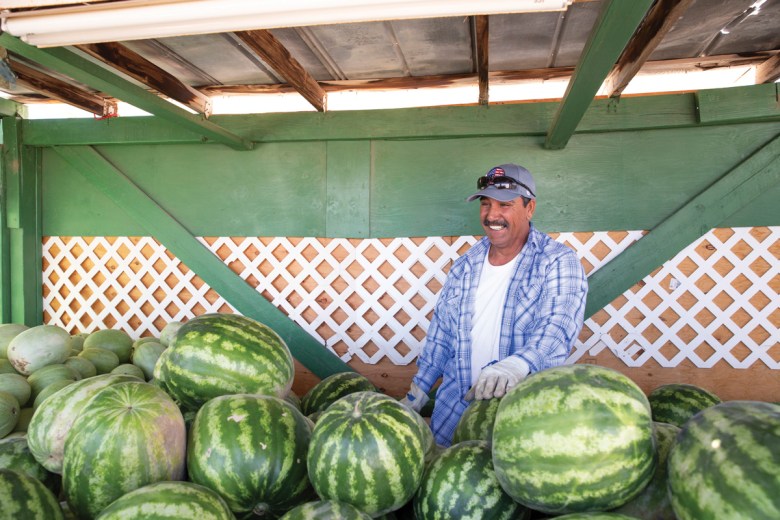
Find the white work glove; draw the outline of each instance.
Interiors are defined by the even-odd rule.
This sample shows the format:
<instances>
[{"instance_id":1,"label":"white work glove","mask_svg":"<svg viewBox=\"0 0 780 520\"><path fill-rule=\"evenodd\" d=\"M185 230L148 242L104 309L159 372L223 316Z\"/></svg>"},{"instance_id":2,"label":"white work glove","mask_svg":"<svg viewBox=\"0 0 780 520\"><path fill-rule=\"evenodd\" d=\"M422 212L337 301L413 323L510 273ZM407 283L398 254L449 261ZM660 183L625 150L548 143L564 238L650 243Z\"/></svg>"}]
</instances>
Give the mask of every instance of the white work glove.
<instances>
[{"instance_id":1,"label":"white work glove","mask_svg":"<svg viewBox=\"0 0 780 520\"><path fill-rule=\"evenodd\" d=\"M400 400L401 403L418 413L429 400L428 395L414 383L412 383L409 391L405 397Z\"/></svg>"},{"instance_id":2,"label":"white work glove","mask_svg":"<svg viewBox=\"0 0 780 520\"><path fill-rule=\"evenodd\" d=\"M503 397L507 392L525 378L528 374L530 370L528 364L522 359L516 356L510 356L502 360L486 367L481 371L476 382L466 395L465 400L471 400L474 398L481 400Z\"/></svg>"}]
</instances>

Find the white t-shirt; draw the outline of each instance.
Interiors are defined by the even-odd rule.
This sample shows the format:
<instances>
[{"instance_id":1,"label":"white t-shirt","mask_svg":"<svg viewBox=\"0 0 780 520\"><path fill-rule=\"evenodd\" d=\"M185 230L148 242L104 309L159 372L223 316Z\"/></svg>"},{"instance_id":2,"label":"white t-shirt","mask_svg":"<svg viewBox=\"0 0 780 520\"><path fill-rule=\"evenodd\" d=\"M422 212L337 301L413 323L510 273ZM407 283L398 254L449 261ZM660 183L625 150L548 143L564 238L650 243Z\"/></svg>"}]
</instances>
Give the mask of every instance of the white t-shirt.
<instances>
[{"instance_id":1,"label":"white t-shirt","mask_svg":"<svg viewBox=\"0 0 780 520\"><path fill-rule=\"evenodd\" d=\"M486 254L481 274L475 301L475 310L472 320L471 343L471 384L475 384L481 369L492 361L498 360L501 323L508 287L519 255L506 264L499 266L491 265Z\"/></svg>"}]
</instances>

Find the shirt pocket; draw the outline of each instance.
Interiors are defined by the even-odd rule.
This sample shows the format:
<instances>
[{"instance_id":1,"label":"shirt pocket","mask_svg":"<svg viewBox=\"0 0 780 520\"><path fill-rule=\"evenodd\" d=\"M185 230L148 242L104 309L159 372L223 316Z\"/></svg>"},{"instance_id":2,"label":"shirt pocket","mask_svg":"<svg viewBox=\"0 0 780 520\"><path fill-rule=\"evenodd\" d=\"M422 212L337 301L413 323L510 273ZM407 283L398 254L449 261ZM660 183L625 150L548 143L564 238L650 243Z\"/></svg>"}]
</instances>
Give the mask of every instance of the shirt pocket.
<instances>
[{"instance_id":1,"label":"shirt pocket","mask_svg":"<svg viewBox=\"0 0 780 520\"><path fill-rule=\"evenodd\" d=\"M522 285L513 293L513 306L511 310L513 314L513 326L515 334L521 333L527 330L537 320L542 304L543 288L541 283L531 283L526 285Z\"/></svg>"}]
</instances>

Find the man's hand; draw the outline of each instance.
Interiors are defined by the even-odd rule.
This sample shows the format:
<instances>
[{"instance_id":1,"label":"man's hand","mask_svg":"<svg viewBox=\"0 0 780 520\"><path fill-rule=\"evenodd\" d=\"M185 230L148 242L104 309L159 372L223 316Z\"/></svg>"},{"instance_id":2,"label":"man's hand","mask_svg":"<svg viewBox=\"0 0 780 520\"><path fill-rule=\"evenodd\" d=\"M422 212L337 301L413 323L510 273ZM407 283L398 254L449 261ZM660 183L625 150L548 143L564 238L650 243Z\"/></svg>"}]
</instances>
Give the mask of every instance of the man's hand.
<instances>
[{"instance_id":1,"label":"man's hand","mask_svg":"<svg viewBox=\"0 0 780 520\"><path fill-rule=\"evenodd\" d=\"M502 397L512 388L525 378L528 374L530 369L525 361L518 357L511 356L484 368L480 373L477 381L465 396L465 400L469 401L475 398L478 400L490 399L496 397Z\"/></svg>"},{"instance_id":2,"label":"man's hand","mask_svg":"<svg viewBox=\"0 0 780 520\"><path fill-rule=\"evenodd\" d=\"M429 400L428 395L414 383L412 383L409 391L404 398L399 401L406 406L419 413L422 408Z\"/></svg>"}]
</instances>

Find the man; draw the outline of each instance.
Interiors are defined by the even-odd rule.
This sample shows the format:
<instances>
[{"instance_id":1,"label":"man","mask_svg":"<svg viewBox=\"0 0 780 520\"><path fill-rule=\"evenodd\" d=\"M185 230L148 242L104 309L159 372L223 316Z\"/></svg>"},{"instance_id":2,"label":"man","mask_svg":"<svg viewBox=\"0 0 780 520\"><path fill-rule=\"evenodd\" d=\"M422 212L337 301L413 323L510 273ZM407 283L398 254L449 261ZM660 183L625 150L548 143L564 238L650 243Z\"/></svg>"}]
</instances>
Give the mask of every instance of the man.
<instances>
[{"instance_id":1,"label":"man","mask_svg":"<svg viewBox=\"0 0 780 520\"><path fill-rule=\"evenodd\" d=\"M465 200L480 200L480 216L485 236L453 264L437 301L423 349L417 361L418 371L403 402L418 412L428 400L427 394L441 376L442 383L437 391L431 424L437 443L449 447L457 423L472 398L485 399L502 396L529 374L563 364L582 327L588 280L574 251L537 230L531 222L536 206L536 189L534 179L528 170L515 164L504 164L493 168L477 180L478 191Z\"/></svg>"}]
</instances>

